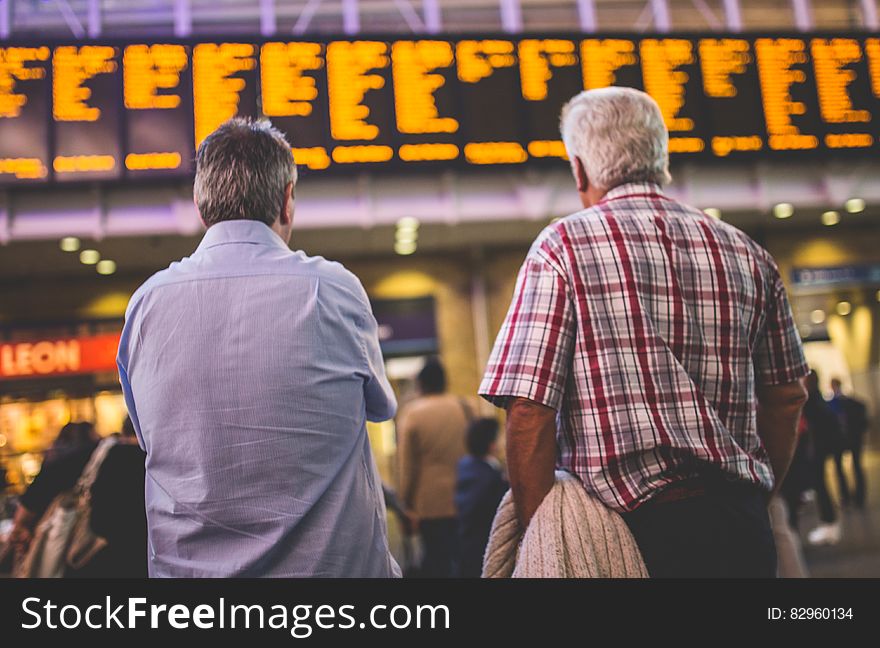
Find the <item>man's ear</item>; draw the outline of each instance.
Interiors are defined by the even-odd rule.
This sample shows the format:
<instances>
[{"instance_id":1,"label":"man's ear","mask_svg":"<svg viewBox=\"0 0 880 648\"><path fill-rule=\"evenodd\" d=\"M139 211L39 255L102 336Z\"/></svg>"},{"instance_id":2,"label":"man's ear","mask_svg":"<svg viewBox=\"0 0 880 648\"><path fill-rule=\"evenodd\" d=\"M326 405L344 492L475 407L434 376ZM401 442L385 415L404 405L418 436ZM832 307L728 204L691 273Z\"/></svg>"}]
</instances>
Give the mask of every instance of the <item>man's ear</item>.
<instances>
[{"instance_id":1,"label":"man's ear","mask_svg":"<svg viewBox=\"0 0 880 648\"><path fill-rule=\"evenodd\" d=\"M193 199L193 203L195 207L200 223L201 222L203 226L207 228L207 225L202 217L198 206L198 202L194 195Z\"/></svg>"},{"instance_id":2,"label":"man's ear","mask_svg":"<svg viewBox=\"0 0 880 648\"><path fill-rule=\"evenodd\" d=\"M293 183L291 182L286 185L284 192L284 197L281 210L279 217L281 225L289 225L292 221L292 209L287 209L293 197Z\"/></svg>"},{"instance_id":3,"label":"man's ear","mask_svg":"<svg viewBox=\"0 0 880 648\"><path fill-rule=\"evenodd\" d=\"M576 155L573 159L572 168L576 182L578 191L581 193L586 193L589 188L589 181L583 161Z\"/></svg>"}]
</instances>

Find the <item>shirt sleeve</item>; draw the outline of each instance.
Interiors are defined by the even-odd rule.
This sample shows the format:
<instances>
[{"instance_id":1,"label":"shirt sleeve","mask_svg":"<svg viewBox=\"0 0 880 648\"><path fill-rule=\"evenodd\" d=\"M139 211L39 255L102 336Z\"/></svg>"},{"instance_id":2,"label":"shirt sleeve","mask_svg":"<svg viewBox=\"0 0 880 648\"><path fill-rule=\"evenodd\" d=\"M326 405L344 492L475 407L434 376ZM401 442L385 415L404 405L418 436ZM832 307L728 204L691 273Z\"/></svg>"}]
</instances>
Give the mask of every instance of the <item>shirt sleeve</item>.
<instances>
[{"instance_id":1,"label":"shirt sleeve","mask_svg":"<svg viewBox=\"0 0 880 648\"><path fill-rule=\"evenodd\" d=\"M133 341L138 325L135 321L137 314L136 307L139 303L135 301L137 294L131 299L127 308L123 330L121 334L116 360L119 380L128 415L132 422L140 447L146 451L145 441L142 435L141 428L128 372L130 364Z\"/></svg>"},{"instance_id":2,"label":"shirt sleeve","mask_svg":"<svg viewBox=\"0 0 880 648\"><path fill-rule=\"evenodd\" d=\"M367 373L364 385L364 393L366 405L366 414L369 421L378 422L388 420L394 417L397 409L396 397L386 375L383 356L381 350L378 335L378 326L374 316L365 292L358 282L363 304L360 332L362 346L366 355Z\"/></svg>"},{"instance_id":3,"label":"shirt sleeve","mask_svg":"<svg viewBox=\"0 0 880 648\"><path fill-rule=\"evenodd\" d=\"M763 385L777 385L795 382L810 373L804 354L801 338L796 325L783 283L775 264L771 262L770 289L764 327L758 339L753 355L753 360L757 383Z\"/></svg>"},{"instance_id":4,"label":"shirt sleeve","mask_svg":"<svg viewBox=\"0 0 880 648\"><path fill-rule=\"evenodd\" d=\"M481 396L498 407L505 407L510 398L519 397L528 399L558 410L561 405L571 364L575 322L567 281L560 270L537 250L533 249L520 271L510 309L498 335L479 390Z\"/></svg>"}]
</instances>

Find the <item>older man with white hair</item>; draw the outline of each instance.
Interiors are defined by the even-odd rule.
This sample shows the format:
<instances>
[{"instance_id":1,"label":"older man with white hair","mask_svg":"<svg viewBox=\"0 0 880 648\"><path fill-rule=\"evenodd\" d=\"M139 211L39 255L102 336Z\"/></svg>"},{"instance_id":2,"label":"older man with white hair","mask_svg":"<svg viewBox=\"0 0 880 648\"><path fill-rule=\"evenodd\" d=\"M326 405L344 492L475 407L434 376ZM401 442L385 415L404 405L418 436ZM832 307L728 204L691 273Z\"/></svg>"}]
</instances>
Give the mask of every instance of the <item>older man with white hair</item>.
<instances>
[{"instance_id":1,"label":"older man with white hair","mask_svg":"<svg viewBox=\"0 0 880 648\"><path fill-rule=\"evenodd\" d=\"M499 333L479 393L507 411L507 452L512 489L520 521L526 526L552 485L556 466L576 474L588 492L624 516L637 542L651 576L775 576L776 556L766 505L787 471L795 447L796 426L806 393L800 381L808 372L799 336L776 264L767 252L737 229L666 196L660 188L668 182L668 136L659 107L647 94L632 89L608 88L581 92L564 107L561 120L562 134L584 210L553 223L539 235L522 266L509 313Z\"/></svg>"}]
</instances>

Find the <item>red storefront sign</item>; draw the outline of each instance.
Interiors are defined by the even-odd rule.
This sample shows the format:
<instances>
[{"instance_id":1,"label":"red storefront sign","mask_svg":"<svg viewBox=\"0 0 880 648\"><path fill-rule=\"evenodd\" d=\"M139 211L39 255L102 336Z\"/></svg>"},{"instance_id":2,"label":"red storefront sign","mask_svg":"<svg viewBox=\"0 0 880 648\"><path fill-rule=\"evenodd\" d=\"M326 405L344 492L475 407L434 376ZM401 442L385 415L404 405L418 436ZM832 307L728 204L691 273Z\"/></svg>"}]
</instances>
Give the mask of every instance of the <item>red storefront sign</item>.
<instances>
[{"instance_id":1,"label":"red storefront sign","mask_svg":"<svg viewBox=\"0 0 880 648\"><path fill-rule=\"evenodd\" d=\"M85 337L10 343L0 343L0 379L14 379L95 373L116 371L116 355L121 333L112 333Z\"/></svg>"}]
</instances>

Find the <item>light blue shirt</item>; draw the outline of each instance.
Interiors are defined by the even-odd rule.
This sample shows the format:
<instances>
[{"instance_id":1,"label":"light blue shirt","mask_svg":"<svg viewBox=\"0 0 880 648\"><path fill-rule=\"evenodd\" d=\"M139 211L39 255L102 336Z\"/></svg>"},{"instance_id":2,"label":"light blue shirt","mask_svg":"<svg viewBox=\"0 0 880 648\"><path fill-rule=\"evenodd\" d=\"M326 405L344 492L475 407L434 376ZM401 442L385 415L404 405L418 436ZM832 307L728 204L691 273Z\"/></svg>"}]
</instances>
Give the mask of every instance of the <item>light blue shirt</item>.
<instances>
[{"instance_id":1,"label":"light blue shirt","mask_svg":"<svg viewBox=\"0 0 880 648\"><path fill-rule=\"evenodd\" d=\"M240 219L211 226L193 255L154 275L133 294L128 307L117 359L126 405L146 454L146 504L149 533L149 570L152 577L399 577L400 570L389 552L382 490L366 431L366 420L383 421L395 415L396 401L385 375L375 321L365 292L358 279L341 265L293 251L265 224Z\"/></svg>"}]
</instances>

